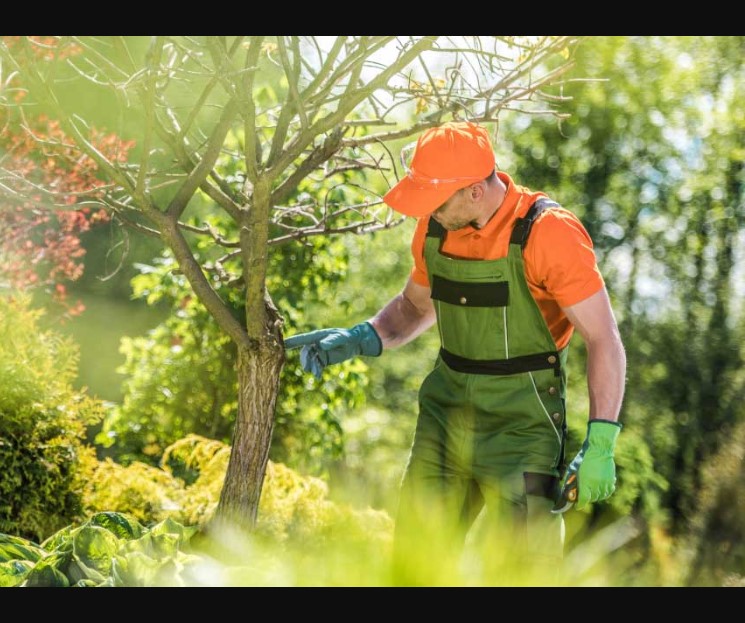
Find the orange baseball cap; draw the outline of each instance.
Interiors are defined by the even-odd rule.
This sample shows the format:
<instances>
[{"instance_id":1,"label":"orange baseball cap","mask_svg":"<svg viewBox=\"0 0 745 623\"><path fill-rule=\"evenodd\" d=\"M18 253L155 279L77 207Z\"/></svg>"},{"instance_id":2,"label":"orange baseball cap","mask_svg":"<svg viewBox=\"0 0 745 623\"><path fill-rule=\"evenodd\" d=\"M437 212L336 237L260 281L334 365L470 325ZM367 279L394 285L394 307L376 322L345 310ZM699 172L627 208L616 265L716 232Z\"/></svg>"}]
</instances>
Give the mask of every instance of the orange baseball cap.
<instances>
[{"instance_id":1,"label":"orange baseball cap","mask_svg":"<svg viewBox=\"0 0 745 623\"><path fill-rule=\"evenodd\" d=\"M406 147L402 152L402 161L407 173L383 198L384 202L397 211L405 215L416 217L426 216L438 208L458 190L488 177L495 168L496 163L491 141L485 128L470 122L448 122L440 126L426 130L418 139L410 166L406 162Z\"/></svg>"}]
</instances>

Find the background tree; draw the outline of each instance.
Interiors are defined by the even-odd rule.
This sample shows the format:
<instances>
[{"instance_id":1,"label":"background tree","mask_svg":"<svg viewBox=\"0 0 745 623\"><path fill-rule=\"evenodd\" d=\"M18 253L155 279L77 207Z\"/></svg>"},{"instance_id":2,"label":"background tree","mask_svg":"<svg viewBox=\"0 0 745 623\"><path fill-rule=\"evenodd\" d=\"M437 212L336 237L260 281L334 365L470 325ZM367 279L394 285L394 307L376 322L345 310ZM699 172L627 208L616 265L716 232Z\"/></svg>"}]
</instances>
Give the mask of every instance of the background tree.
<instances>
[{"instance_id":1,"label":"background tree","mask_svg":"<svg viewBox=\"0 0 745 623\"><path fill-rule=\"evenodd\" d=\"M575 51L578 74L608 80L569 84L563 93L577 101L576 115L562 122L562 135L552 125L527 117L512 118L502 125L508 163L529 186L546 189L582 218L593 238L600 265L617 312L628 359L628 384L621 419L649 445L656 477L648 472L632 508L645 525L663 526L683 543L694 526L696 565L709 564L720 555L709 551L715 531L721 531L721 551L740 552L733 544L742 527L732 505L723 502L738 488L737 445L744 417L742 275L735 258L742 257L745 170L742 55L745 50L743 37L599 37L586 40ZM628 471L621 468L619 492L626 491ZM594 510L597 519L604 510L598 506ZM738 562L726 566L731 572Z\"/></svg>"},{"instance_id":2,"label":"background tree","mask_svg":"<svg viewBox=\"0 0 745 623\"><path fill-rule=\"evenodd\" d=\"M545 90L570 67L573 37L471 39L372 37L315 38L307 37L233 37L124 39L67 37L51 43L25 38L13 46L1 44L0 55L6 68L16 74L27 95L20 111L46 112L66 134L71 149L94 160L107 185L89 197L120 222L163 240L198 298L237 347L238 409L231 458L217 515L250 526L254 523L272 433L279 375L283 362L282 319L266 287L269 246L306 241L310 236L391 228L401 221L381 206L379 195L371 191L373 172L385 186L396 180L389 144L452 118L494 122L502 110L532 101L531 111L559 114L555 107L561 96ZM119 133L138 142L136 155L123 162L99 150L90 123L96 112L79 108L74 98L83 91L114 106L126 123L136 119L137 132ZM196 225L189 222L189 210L206 203L223 221L208 217ZM417 122L398 129L396 114L406 105L417 108ZM323 196L313 195L311 181L324 179L335 182ZM216 172L221 160L238 163L235 174L224 178ZM44 142L45 148L62 150L69 146L55 139ZM82 52L73 58L68 54L71 45ZM199 239L211 241L208 247L197 249ZM222 286L233 291L225 297L217 293Z\"/></svg>"},{"instance_id":3,"label":"background tree","mask_svg":"<svg viewBox=\"0 0 745 623\"><path fill-rule=\"evenodd\" d=\"M22 127L15 123L9 105L23 106L26 91L18 86L17 72L3 72L4 66L0 61L0 162L2 169L0 177L0 287L17 289L42 287L51 291L54 300L66 303L67 312L73 315L82 311L81 303L67 304L65 282L77 280L83 272L82 258L85 253L79 235L90 230L91 226L108 220L108 213L97 204L87 205L81 198L98 195L106 184L99 178L97 162L73 147L58 122L45 115L21 116ZM122 141L115 135L93 130L91 143L108 159L114 162L124 162L133 143ZM38 60L49 61L56 56L61 60L80 53L81 49L73 44L58 50L55 37L34 37L32 52ZM2 38L9 50L18 49L21 43L20 37L6 37Z\"/></svg>"}]
</instances>

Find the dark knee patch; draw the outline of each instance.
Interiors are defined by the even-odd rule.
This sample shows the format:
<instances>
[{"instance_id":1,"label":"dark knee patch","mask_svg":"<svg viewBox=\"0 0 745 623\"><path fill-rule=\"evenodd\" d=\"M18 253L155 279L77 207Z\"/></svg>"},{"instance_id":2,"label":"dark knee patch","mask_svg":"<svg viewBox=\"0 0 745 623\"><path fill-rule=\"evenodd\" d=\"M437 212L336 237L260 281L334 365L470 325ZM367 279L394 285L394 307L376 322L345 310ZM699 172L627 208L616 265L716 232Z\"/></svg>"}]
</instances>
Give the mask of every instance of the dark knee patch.
<instances>
[{"instance_id":1,"label":"dark knee patch","mask_svg":"<svg viewBox=\"0 0 745 623\"><path fill-rule=\"evenodd\" d=\"M524 472L523 475L526 495L546 498L554 501L558 496L559 492L559 478L555 476L540 473Z\"/></svg>"}]
</instances>

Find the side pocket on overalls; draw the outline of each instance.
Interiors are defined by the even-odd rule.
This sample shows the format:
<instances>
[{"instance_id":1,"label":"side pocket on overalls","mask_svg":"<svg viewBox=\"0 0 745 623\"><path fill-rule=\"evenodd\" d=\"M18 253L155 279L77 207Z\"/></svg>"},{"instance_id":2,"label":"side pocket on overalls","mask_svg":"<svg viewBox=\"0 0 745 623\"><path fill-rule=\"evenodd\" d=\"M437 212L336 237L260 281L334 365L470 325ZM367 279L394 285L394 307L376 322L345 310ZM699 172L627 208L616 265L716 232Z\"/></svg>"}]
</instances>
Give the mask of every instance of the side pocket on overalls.
<instances>
[{"instance_id":1,"label":"side pocket on overalls","mask_svg":"<svg viewBox=\"0 0 745 623\"><path fill-rule=\"evenodd\" d=\"M555 376L553 370L540 370L527 373L534 392L537 408L556 441L556 450L553 467L558 467L562 460L565 431L565 409L562 394L561 377Z\"/></svg>"}]
</instances>

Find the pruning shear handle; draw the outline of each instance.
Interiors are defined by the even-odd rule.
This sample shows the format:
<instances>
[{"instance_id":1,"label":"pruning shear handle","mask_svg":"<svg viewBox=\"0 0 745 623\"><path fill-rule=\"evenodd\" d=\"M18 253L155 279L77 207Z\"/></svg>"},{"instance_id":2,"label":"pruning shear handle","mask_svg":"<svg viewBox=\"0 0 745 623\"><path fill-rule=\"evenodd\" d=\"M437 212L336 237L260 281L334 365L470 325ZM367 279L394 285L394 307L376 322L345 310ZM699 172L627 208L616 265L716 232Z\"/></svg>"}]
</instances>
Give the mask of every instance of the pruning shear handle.
<instances>
[{"instance_id":1,"label":"pruning shear handle","mask_svg":"<svg viewBox=\"0 0 745 623\"><path fill-rule=\"evenodd\" d=\"M577 472L568 475L559 496L551 511L551 512L556 514L565 512L570 509L572 505L577 501L578 489Z\"/></svg>"}]
</instances>

